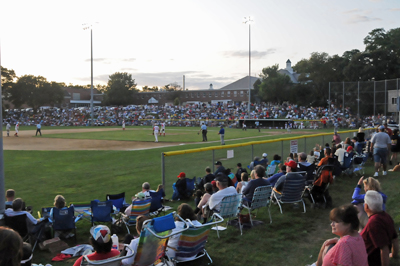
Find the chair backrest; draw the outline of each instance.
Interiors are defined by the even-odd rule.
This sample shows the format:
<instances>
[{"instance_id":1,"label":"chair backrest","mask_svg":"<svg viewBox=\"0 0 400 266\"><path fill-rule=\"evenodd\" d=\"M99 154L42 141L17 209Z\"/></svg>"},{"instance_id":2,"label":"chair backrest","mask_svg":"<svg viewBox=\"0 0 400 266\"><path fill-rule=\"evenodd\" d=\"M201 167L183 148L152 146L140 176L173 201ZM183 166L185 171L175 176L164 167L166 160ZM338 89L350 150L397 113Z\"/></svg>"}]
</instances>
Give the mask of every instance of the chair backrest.
<instances>
[{"instance_id":1,"label":"chair backrest","mask_svg":"<svg viewBox=\"0 0 400 266\"><path fill-rule=\"evenodd\" d=\"M272 189L271 185L267 185L269 186L261 186L256 188L254 192L252 201L251 206L251 208L252 210L257 209L262 207L266 207L269 203L269 199L271 195Z\"/></svg>"},{"instance_id":2,"label":"chair backrest","mask_svg":"<svg viewBox=\"0 0 400 266\"><path fill-rule=\"evenodd\" d=\"M177 249L175 256L178 260L184 260L191 257L195 256L204 250L212 224L200 227L191 227L187 230L182 233L179 239Z\"/></svg>"},{"instance_id":3,"label":"chair backrest","mask_svg":"<svg viewBox=\"0 0 400 266\"><path fill-rule=\"evenodd\" d=\"M306 172L305 175L306 180L314 180L314 173L316 166L315 164L312 164L308 166L304 166L304 165L300 163L298 164L298 168L300 171L304 171Z\"/></svg>"},{"instance_id":4,"label":"chair backrest","mask_svg":"<svg viewBox=\"0 0 400 266\"><path fill-rule=\"evenodd\" d=\"M270 165L267 169L267 174L266 172L267 177L268 177L274 174L276 169L277 165L273 164L275 165Z\"/></svg>"},{"instance_id":5,"label":"chair backrest","mask_svg":"<svg viewBox=\"0 0 400 266\"><path fill-rule=\"evenodd\" d=\"M118 209L122 209L124 205L125 201L125 192L122 193L113 195L109 194L106 195L106 200L110 200L112 201L114 206Z\"/></svg>"},{"instance_id":6,"label":"chair backrest","mask_svg":"<svg viewBox=\"0 0 400 266\"><path fill-rule=\"evenodd\" d=\"M280 199L281 202L286 203L296 202L301 201L302 197L302 194L304 190L305 177L300 174L298 176L297 173L287 173L283 188L281 194L282 192L282 196Z\"/></svg>"},{"instance_id":7,"label":"chair backrest","mask_svg":"<svg viewBox=\"0 0 400 266\"><path fill-rule=\"evenodd\" d=\"M196 177L192 178L193 179L186 178L186 183L187 185L186 190L189 192L193 191L194 189L195 191L195 185Z\"/></svg>"},{"instance_id":8,"label":"chair backrest","mask_svg":"<svg viewBox=\"0 0 400 266\"><path fill-rule=\"evenodd\" d=\"M154 212L162 208L163 207L162 202L162 192L150 192L149 190L149 193L151 197L151 201L150 212Z\"/></svg>"},{"instance_id":9,"label":"chair backrest","mask_svg":"<svg viewBox=\"0 0 400 266\"><path fill-rule=\"evenodd\" d=\"M132 201L132 205L129 223L135 223L136 221L136 217L140 216L138 215L143 215L147 216L149 213L151 205L152 198L150 197L149 197L142 200L136 200Z\"/></svg>"},{"instance_id":10,"label":"chair backrest","mask_svg":"<svg viewBox=\"0 0 400 266\"><path fill-rule=\"evenodd\" d=\"M242 194L236 194L232 195L229 195L224 197L221 202L220 205L220 210L219 215L224 218L227 218L236 217L239 211L239 209L241 202Z\"/></svg>"},{"instance_id":11,"label":"chair backrest","mask_svg":"<svg viewBox=\"0 0 400 266\"><path fill-rule=\"evenodd\" d=\"M143 228L141 232L138 246L137 251L133 265L136 266L146 266L151 265L158 260L164 257L168 238L159 238L152 234L148 229L153 229L152 223L147 223ZM168 230L166 231L156 233L160 236L168 236L172 230Z\"/></svg>"},{"instance_id":12,"label":"chair backrest","mask_svg":"<svg viewBox=\"0 0 400 266\"><path fill-rule=\"evenodd\" d=\"M344 156L343 167L344 168L349 168L351 165L352 161L352 157L346 152Z\"/></svg>"},{"instance_id":13,"label":"chair backrest","mask_svg":"<svg viewBox=\"0 0 400 266\"><path fill-rule=\"evenodd\" d=\"M111 215L113 211L113 205L112 201L98 202L100 201L91 201L92 222L111 222L112 220Z\"/></svg>"},{"instance_id":14,"label":"chair backrest","mask_svg":"<svg viewBox=\"0 0 400 266\"><path fill-rule=\"evenodd\" d=\"M27 219L27 215L25 214L21 214L23 215L11 216L4 215L4 221L6 226L9 227L20 234L21 237L23 238L28 235L29 231L28 228Z\"/></svg>"},{"instance_id":15,"label":"chair backrest","mask_svg":"<svg viewBox=\"0 0 400 266\"><path fill-rule=\"evenodd\" d=\"M44 207L42 208L41 209L41 217L44 218L50 218L50 212L53 207Z\"/></svg>"},{"instance_id":16,"label":"chair backrest","mask_svg":"<svg viewBox=\"0 0 400 266\"><path fill-rule=\"evenodd\" d=\"M62 231L63 230L70 230L75 228L75 223L74 208L75 207L71 206L70 207L61 209L59 209L55 207L53 209L53 226L52 226L54 230Z\"/></svg>"}]
</instances>

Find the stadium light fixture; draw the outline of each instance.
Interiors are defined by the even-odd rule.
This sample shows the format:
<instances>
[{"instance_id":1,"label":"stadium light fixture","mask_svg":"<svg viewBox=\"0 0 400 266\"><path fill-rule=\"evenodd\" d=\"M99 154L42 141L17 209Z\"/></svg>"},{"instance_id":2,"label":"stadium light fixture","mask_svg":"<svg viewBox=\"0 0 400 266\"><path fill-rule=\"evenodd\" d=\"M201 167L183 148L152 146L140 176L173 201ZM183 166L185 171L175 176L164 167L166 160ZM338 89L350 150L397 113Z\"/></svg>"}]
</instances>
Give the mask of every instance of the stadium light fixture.
<instances>
[{"instance_id":1,"label":"stadium light fixture","mask_svg":"<svg viewBox=\"0 0 400 266\"><path fill-rule=\"evenodd\" d=\"M243 23L249 25L249 93L248 110L248 114L250 120L250 114L251 96L251 25L253 21L253 18L250 16L246 17L244 17L244 19Z\"/></svg>"}]
</instances>

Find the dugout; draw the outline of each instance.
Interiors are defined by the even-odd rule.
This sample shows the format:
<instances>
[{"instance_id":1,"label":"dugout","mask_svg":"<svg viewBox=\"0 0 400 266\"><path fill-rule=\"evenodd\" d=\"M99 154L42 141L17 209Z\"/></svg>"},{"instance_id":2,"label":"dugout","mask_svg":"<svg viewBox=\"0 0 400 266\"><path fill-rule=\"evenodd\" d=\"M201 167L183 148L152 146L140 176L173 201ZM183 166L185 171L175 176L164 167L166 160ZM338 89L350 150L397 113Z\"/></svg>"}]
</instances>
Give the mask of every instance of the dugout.
<instances>
[{"instance_id":1,"label":"dugout","mask_svg":"<svg viewBox=\"0 0 400 266\"><path fill-rule=\"evenodd\" d=\"M287 123L292 120L288 119L239 119L238 127L242 128L243 123L244 121L248 129L249 128L255 128L255 122L258 121L260 122L260 128L270 128L268 127L274 128L279 127L279 128L283 127L284 128L285 127L285 123Z\"/></svg>"}]
</instances>

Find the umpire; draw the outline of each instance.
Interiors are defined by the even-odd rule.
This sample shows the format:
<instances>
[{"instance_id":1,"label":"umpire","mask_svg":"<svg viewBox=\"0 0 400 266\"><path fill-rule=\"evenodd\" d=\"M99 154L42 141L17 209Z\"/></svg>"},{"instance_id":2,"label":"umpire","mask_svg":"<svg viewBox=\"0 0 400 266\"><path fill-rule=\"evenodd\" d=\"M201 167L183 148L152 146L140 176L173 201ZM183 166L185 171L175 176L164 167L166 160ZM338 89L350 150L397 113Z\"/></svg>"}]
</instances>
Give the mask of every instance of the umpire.
<instances>
[{"instance_id":1,"label":"umpire","mask_svg":"<svg viewBox=\"0 0 400 266\"><path fill-rule=\"evenodd\" d=\"M201 130L203 139L203 143L205 141L207 141L207 126L204 124L206 123L202 123Z\"/></svg>"}]
</instances>

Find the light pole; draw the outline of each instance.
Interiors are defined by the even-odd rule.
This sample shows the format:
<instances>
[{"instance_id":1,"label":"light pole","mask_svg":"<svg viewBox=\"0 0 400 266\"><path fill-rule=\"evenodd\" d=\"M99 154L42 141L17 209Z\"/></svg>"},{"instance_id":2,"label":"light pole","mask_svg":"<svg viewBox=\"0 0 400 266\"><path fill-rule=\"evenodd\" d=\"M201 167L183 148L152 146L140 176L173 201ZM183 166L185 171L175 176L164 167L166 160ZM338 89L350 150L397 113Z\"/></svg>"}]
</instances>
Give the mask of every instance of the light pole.
<instances>
[{"instance_id":1,"label":"light pole","mask_svg":"<svg viewBox=\"0 0 400 266\"><path fill-rule=\"evenodd\" d=\"M248 16L250 17L244 17L244 19L243 23L248 24L249 26L249 96L248 109L248 114L250 119L250 114L251 96L251 23L253 22L252 17Z\"/></svg>"},{"instance_id":2,"label":"light pole","mask_svg":"<svg viewBox=\"0 0 400 266\"><path fill-rule=\"evenodd\" d=\"M93 126L94 124L94 119L93 100L93 37L92 39L93 33L92 35L93 24L89 23L84 23L86 24L82 24L84 30L86 30L90 29L91 37L91 96L90 105L91 117L91 121L90 125Z\"/></svg>"}]
</instances>

